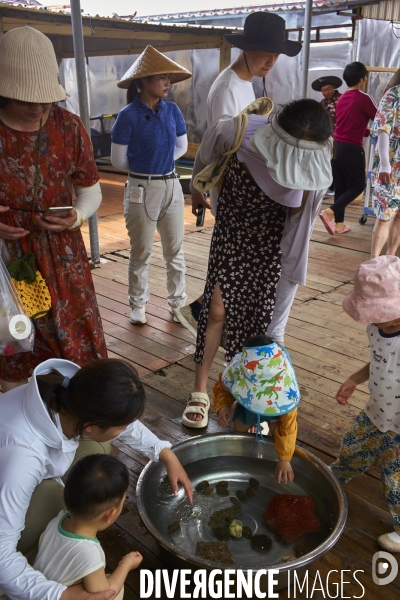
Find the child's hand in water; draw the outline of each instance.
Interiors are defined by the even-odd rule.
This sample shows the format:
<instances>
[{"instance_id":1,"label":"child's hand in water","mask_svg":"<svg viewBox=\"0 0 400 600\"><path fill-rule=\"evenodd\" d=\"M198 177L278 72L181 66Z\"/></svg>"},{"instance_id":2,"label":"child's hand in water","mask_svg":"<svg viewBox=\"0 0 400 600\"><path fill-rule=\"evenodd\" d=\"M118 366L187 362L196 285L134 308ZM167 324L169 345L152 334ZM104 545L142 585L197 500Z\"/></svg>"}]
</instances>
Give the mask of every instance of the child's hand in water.
<instances>
[{"instance_id":1,"label":"child's hand in water","mask_svg":"<svg viewBox=\"0 0 400 600\"><path fill-rule=\"evenodd\" d=\"M282 479L285 484L294 482L294 474L291 465L290 461L279 460L275 471L275 478L280 484Z\"/></svg>"},{"instance_id":2,"label":"child's hand in water","mask_svg":"<svg viewBox=\"0 0 400 600\"><path fill-rule=\"evenodd\" d=\"M143 556L137 551L128 554L123 557L119 563L119 565L123 565L132 570L137 568L143 560Z\"/></svg>"},{"instance_id":3,"label":"child's hand in water","mask_svg":"<svg viewBox=\"0 0 400 600\"><path fill-rule=\"evenodd\" d=\"M348 400L358 385L349 377L341 386L338 391L336 395L337 402L343 405L348 405Z\"/></svg>"},{"instance_id":4,"label":"child's hand in water","mask_svg":"<svg viewBox=\"0 0 400 600\"><path fill-rule=\"evenodd\" d=\"M218 412L218 424L221 426L227 426L229 423L230 418L231 414L231 409L228 407L222 407Z\"/></svg>"},{"instance_id":5,"label":"child's hand in water","mask_svg":"<svg viewBox=\"0 0 400 600\"><path fill-rule=\"evenodd\" d=\"M159 457L165 464L167 471L168 478L170 482L173 493L178 495L178 481L182 484L185 490L185 493L190 503L193 504L193 491L191 482L187 474L179 460L169 448L165 448L160 452Z\"/></svg>"}]
</instances>

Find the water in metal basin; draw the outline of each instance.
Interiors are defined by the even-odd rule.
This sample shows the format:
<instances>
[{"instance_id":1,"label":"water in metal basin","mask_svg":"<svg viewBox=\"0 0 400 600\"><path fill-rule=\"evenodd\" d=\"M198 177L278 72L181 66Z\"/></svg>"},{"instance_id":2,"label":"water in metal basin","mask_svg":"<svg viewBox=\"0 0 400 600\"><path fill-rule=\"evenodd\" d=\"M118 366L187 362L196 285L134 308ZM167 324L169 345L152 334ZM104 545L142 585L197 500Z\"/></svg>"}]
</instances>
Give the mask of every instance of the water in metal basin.
<instances>
[{"instance_id":1,"label":"water in metal basin","mask_svg":"<svg viewBox=\"0 0 400 600\"><path fill-rule=\"evenodd\" d=\"M253 498L249 498L247 502L241 503L242 511L236 518L242 521L243 525L249 526L254 534L265 534L273 539L272 549L267 553L260 553L253 550L250 541L242 537L238 539L231 538L227 543L229 549L235 560L235 565L245 568L262 568L283 562L284 557L295 556L301 550L302 554L306 554L321 544L330 532L331 517L328 503L325 498L323 491L319 488L312 489L312 483L296 472L294 484L279 484L274 478L276 462L257 458L235 457L234 461L230 458L221 458L211 461L204 459L185 467L195 488L199 482L206 479L212 488L221 480L228 481L229 496L234 496L237 490L247 491L250 477L255 477L260 483L260 487ZM195 555L197 541L218 541L208 523L212 511L233 506L228 497L221 497L214 492L210 497L195 491L193 505L189 504L182 489L177 496L165 492L165 488L161 486L156 490L149 516L162 535L172 543L190 554ZM316 503L316 513L322 524L321 532L301 536L290 544L280 543L262 520L262 516L270 502L276 493L285 493L312 496ZM181 529L177 534L169 534L168 527L174 521L180 521Z\"/></svg>"}]
</instances>

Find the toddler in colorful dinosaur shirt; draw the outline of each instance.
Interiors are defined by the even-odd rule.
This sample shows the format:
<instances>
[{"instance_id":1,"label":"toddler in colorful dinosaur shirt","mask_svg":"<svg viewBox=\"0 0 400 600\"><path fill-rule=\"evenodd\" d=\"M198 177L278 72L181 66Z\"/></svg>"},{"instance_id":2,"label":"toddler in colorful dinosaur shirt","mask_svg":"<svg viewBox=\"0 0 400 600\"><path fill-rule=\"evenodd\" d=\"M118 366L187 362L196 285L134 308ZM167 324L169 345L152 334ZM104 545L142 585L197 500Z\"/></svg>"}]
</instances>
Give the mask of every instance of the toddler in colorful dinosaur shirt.
<instances>
[{"instance_id":1,"label":"toddler in colorful dinosaur shirt","mask_svg":"<svg viewBox=\"0 0 400 600\"><path fill-rule=\"evenodd\" d=\"M367 331L370 347L370 362L348 378L342 385L336 395L336 400L343 405L349 405L349 399L359 384L368 381L370 396L364 408L356 417L351 427L342 440L339 456L331 466L333 472L340 481L348 483L355 475L363 473L380 458L381 464L381 480L386 501L394 521L394 531L380 536L377 541L381 547L390 552L400 552L400 351L400 259L394 256L384 255L365 262L360 265L354 278L354 289L343 301L343 309L357 322L368 323Z\"/></svg>"},{"instance_id":2,"label":"toddler in colorful dinosaur shirt","mask_svg":"<svg viewBox=\"0 0 400 600\"><path fill-rule=\"evenodd\" d=\"M300 394L294 370L286 349L274 342L264 334L248 338L244 344L242 352L238 353L227 365L213 389L213 404L218 416L218 425L228 425L232 411L232 407L236 401L233 417L232 432L256 433L257 439L261 444L263 433L272 435L278 458L275 476L278 481L292 482L294 478L293 470L290 463L295 449L297 430L297 407L300 401Z\"/></svg>"}]
</instances>

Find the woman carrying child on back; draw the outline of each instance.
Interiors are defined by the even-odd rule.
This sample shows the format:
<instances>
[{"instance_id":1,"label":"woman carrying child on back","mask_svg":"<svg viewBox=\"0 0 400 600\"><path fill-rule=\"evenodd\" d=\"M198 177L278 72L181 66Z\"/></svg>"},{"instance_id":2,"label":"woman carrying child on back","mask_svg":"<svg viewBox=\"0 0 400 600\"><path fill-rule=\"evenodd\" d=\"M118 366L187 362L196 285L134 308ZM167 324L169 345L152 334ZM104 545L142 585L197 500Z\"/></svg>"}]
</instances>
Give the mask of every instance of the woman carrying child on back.
<instances>
[{"instance_id":1,"label":"woman carrying child on back","mask_svg":"<svg viewBox=\"0 0 400 600\"><path fill-rule=\"evenodd\" d=\"M23 553L32 559L41 534L50 520L63 508L63 487L59 482L78 456L108 452L110 440L117 438L153 460L161 459L165 464L172 489L175 493L181 480L188 498L192 501L191 484L181 464L170 449L171 443L161 440L137 420L143 412L145 399L144 389L135 370L120 360L102 359L90 363L81 368L71 362L59 359L50 359L37 366L30 382L6 393L0 399L0 593L21 600L108 600L113 595L112 590L91 595L80 584L68 588L45 578L43 574L30 567ZM80 441L82 434L87 438Z\"/></svg>"},{"instance_id":2,"label":"woman carrying child on back","mask_svg":"<svg viewBox=\"0 0 400 600\"><path fill-rule=\"evenodd\" d=\"M206 132L197 154L193 173L198 187L202 169L224 153L236 148L227 165L218 201L218 207L211 245L206 283L196 343L194 384L182 418L183 425L196 428L207 426L210 401L207 394L207 382L212 362L223 338L227 361L231 360L249 337L265 333L276 342L283 342L285 327L298 285L304 285L306 280L309 241L325 190L331 185L331 165L332 144L330 119L325 109L315 100L303 99L287 103L269 123L266 114L249 114L247 124L241 126L241 119L223 118L213 124Z\"/></svg>"},{"instance_id":3,"label":"woman carrying child on back","mask_svg":"<svg viewBox=\"0 0 400 600\"><path fill-rule=\"evenodd\" d=\"M356 272L353 291L343 300L343 309L357 322L368 323L367 332L370 348L370 362L347 379L342 385L336 395L336 400L341 404L347 406L350 398L358 385L367 381L370 397L364 408L355 419L349 431L342 440L339 456L331 466L333 472L340 481L347 483L356 475L363 473L378 460L382 462L381 480L386 501L394 521L394 531L380 536L377 541L381 547L390 552L400 552L400 372L400 259L394 256L381 256L362 263Z\"/></svg>"}]
</instances>

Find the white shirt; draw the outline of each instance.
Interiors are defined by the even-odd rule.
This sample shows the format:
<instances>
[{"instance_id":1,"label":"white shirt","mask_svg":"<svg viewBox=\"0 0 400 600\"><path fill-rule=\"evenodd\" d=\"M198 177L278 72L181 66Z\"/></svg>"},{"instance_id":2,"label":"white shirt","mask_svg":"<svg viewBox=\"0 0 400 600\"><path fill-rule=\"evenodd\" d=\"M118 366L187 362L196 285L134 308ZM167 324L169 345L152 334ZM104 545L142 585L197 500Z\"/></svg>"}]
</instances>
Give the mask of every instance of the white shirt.
<instances>
[{"instance_id":1,"label":"white shirt","mask_svg":"<svg viewBox=\"0 0 400 600\"><path fill-rule=\"evenodd\" d=\"M255 96L253 88L252 82L241 79L229 66L221 72L211 86L207 99L206 110L206 125L208 129L214 121L219 119L223 116L235 117L250 104L255 100ZM211 214L216 217L216 211L218 196L218 191L215 187L210 190L210 202L212 207Z\"/></svg>"},{"instance_id":2,"label":"white shirt","mask_svg":"<svg viewBox=\"0 0 400 600\"><path fill-rule=\"evenodd\" d=\"M59 584L48 580L39 572L34 570L27 562L26 558L15 549L25 524L25 518L34 489L45 479L62 477L66 472L72 463L79 443L77 439L66 439L61 428L53 423L38 391L36 379L37 375L47 373L53 366L67 377L71 377L79 370L78 366L69 361L58 359L50 359L40 364L34 371L31 381L0 396L0 587L11 600L58 600L65 588ZM135 421L117 438L133 448L140 451L153 460L157 460L162 449L171 446L170 442L160 440L139 421Z\"/></svg>"},{"instance_id":3,"label":"white shirt","mask_svg":"<svg viewBox=\"0 0 400 600\"><path fill-rule=\"evenodd\" d=\"M370 345L370 375L368 384L370 397L366 404L364 411L372 422L381 432L392 431L400 434L400 332L393 334L385 334L374 325L370 323L367 328L367 332Z\"/></svg>"},{"instance_id":4,"label":"white shirt","mask_svg":"<svg viewBox=\"0 0 400 600\"><path fill-rule=\"evenodd\" d=\"M207 98L206 109L207 128L216 120L220 118L224 115L235 117L245 108L255 100L255 96L253 88L252 82L240 78L230 66L221 72L212 84Z\"/></svg>"},{"instance_id":5,"label":"white shirt","mask_svg":"<svg viewBox=\"0 0 400 600\"><path fill-rule=\"evenodd\" d=\"M43 573L44 576L65 586L70 586L78 582L83 578L105 566L105 554L97 538L89 538L69 533L63 529L62 523L68 516L67 511L61 511L58 516L50 521L40 538L38 554L34 563L33 568Z\"/></svg>"}]
</instances>

